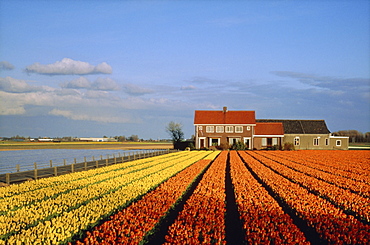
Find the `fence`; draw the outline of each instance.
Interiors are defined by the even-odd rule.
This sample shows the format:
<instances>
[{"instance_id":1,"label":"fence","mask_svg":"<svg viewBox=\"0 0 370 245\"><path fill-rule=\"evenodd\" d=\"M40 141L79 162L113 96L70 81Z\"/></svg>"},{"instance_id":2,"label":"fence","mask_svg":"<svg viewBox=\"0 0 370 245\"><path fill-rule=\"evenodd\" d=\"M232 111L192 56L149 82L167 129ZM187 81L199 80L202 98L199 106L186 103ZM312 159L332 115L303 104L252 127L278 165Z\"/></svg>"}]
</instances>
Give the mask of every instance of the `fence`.
<instances>
[{"instance_id":1,"label":"fence","mask_svg":"<svg viewBox=\"0 0 370 245\"><path fill-rule=\"evenodd\" d=\"M93 156L91 161L87 161L85 156L83 162L76 163L76 157L73 164L66 164L66 161L64 159L64 164L60 166L53 166L53 163L50 159L50 167L44 168L39 169L37 163L34 163L33 170L19 171L20 167L18 163L16 167L17 172L11 173L0 174L0 182L7 183L5 184L19 183L30 180L34 180L42 178L61 175L90 169L97 168L114 164L123 163L129 161L145 158L166 154L176 151L171 149L163 149L154 151L148 150L133 152L125 153L115 156L115 154L110 158L108 154L105 160L101 154L100 159L95 159Z\"/></svg>"}]
</instances>

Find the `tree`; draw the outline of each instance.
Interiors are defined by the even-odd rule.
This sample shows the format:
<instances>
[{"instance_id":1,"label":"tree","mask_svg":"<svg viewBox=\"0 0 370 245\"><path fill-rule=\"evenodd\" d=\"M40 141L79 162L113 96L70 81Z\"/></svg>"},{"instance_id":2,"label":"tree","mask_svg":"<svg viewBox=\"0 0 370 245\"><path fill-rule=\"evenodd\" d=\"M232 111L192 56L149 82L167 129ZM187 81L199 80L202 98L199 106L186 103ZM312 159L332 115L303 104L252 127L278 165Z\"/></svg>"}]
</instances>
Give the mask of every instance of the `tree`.
<instances>
[{"instance_id":1,"label":"tree","mask_svg":"<svg viewBox=\"0 0 370 245\"><path fill-rule=\"evenodd\" d=\"M166 130L169 134L171 138L174 143L179 142L181 142L184 138L184 134L182 130L182 124L171 121L166 128Z\"/></svg>"}]
</instances>

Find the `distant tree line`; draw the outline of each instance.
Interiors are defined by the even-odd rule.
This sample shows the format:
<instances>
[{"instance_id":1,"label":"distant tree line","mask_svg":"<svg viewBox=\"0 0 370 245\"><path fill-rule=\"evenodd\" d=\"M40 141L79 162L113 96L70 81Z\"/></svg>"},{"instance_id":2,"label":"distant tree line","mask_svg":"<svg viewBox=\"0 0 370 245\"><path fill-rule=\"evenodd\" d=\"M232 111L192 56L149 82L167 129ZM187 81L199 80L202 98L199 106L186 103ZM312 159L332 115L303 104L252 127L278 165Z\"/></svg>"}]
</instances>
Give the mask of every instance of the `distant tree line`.
<instances>
[{"instance_id":1,"label":"distant tree line","mask_svg":"<svg viewBox=\"0 0 370 245\"><path fill-rule=\"evenodd\" d=\"M333 136L348 136L349 138L349 143L370 143L370 132L363 133L356 130L342 130L333 133L332 132Z\"/></svg>"}]
</instances>

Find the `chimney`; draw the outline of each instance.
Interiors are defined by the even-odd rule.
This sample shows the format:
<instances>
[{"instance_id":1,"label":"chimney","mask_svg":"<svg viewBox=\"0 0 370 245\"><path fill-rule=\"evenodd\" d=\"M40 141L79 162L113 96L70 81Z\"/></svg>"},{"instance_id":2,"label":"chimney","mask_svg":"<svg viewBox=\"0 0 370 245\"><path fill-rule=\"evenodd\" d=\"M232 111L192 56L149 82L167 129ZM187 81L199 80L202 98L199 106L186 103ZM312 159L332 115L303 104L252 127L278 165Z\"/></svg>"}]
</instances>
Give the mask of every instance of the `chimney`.
<instances>
[{"instance_id":1,"label":"chimney","mask_svg":"<svg viewBox=\"0 0 370 245\"><path fill-rule=\"evenodd\" d=\"M223 108L223 112L226 113L227 111L227 107L225 105Z\"/></svg>"}]
</instances>

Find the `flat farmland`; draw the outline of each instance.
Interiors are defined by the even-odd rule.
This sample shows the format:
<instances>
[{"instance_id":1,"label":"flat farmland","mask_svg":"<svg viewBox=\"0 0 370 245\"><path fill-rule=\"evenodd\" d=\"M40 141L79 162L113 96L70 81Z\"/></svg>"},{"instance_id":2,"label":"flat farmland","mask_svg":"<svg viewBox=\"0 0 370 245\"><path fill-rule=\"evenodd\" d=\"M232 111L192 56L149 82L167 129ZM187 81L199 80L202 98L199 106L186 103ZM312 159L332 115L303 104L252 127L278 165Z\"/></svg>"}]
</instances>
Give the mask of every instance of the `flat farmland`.
<instances>
[{"instance_id":1,"label":"flat farmland","mask_svg":"<svg viewBox=\"0 0 370 245\"><path fill-rule=\"evenodd\" d=\"M109 166L97 169L23 183L0 188L0 244L370 244L370 151L319 151L309 150L304 151L192 151L178 152Z\"/></svg>"}]
</instances>

